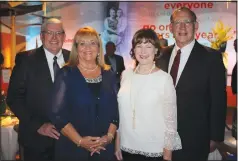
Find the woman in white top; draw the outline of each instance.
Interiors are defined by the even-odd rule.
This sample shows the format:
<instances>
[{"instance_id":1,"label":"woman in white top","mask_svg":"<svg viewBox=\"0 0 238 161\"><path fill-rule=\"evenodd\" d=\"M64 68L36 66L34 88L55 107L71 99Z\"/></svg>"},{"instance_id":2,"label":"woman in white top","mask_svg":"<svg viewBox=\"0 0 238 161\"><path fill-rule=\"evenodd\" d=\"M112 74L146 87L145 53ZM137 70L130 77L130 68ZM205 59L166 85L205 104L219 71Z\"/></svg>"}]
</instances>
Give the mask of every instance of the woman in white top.
<instances>
[{"instance_id":1,"label":"woman in white top","mask_svg":"<svg viewBox=\"0 0 238 161\"><path fill-rule=\"evenodd\" d=\"M131 57L136 60L136 65L135 69L128 69L124 71L122 75L121 86L118 95L120 122L117 138L116 151L116 156L118 160L130 161L171 160L173 150L177 150L182 148L180 138L177 132L177 117L176 94L171 76L155 66L154 60L159 52L159 43L157 35L152 29L141 29L136 32L132 40Z\"/></svg>"}]
</instances>

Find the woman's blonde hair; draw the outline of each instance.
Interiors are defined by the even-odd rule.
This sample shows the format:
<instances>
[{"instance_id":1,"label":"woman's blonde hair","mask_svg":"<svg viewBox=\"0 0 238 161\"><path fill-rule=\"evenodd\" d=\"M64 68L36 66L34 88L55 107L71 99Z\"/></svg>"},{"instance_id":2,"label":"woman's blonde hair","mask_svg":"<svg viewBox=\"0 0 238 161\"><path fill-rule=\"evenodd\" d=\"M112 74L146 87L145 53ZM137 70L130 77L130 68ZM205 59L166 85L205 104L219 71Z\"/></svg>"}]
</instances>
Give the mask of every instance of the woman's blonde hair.
<instances>
[{"instance_id":1,"label":"woman's blonde hair","mask_svg":"<svg viewBox=\"0 0 238 161\"><path fill-rule=\"evenodd\" d=\"M89 26L85 26L87 27L80 28L76 33L73 40L72 48L70 54L69 60L67 64L65 65L72 66L77 66L79 64L77 48L78 42L86 37L93 37L95 36L98 42L99 48L99 52L96 59L96 64L100 66L101 68L105 70L109 70L110 68L110 66L105 64L103 51L101 38L100 37L95 29Z\"/></svg>"}]
</instances>

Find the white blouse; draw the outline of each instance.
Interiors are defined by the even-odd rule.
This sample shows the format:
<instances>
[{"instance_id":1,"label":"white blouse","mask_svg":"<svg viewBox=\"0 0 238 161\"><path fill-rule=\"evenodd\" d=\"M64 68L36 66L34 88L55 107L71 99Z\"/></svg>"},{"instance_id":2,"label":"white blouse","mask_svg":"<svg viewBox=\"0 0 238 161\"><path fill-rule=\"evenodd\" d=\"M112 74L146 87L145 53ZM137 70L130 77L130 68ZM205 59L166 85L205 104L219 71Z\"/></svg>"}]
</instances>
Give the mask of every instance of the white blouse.
<instances>
[{"instance_id":1,"label":"white blouse","mask_svg":"<svg viewBox=\"0 0 238 161\"><path fill-rule=\"evenodd\" d=\"M134 154L138 154L143 155L149 157L158 157L163 155L163 148L170 150L177 150L182 148L181 141L179 136L177 132L177 115L176 94L172 79L170 75L165 72L161 70L147 75L143 75L134 73L132 69L127 69L122 73L121 87L118 93L119 112L120 120L119 130L120 136L120 145L122 150ZM133 108L135 111L135 117L133 120Z\"/></svg>"}]
</instances>

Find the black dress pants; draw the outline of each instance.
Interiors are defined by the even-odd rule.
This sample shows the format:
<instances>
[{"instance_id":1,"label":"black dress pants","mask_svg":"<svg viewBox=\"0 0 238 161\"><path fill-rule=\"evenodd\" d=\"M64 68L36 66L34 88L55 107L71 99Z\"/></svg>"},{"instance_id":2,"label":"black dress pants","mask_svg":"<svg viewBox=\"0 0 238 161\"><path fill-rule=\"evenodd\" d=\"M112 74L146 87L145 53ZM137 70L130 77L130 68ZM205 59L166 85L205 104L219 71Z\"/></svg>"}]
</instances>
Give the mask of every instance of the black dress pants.
<instances>
[{"instance_id":1,"label":"black dress pants","mask_svg":"<svg viewBox=\"0 0 238 161\"><path fill-rule=\"evenodd\" d=\"M23 151L24 155L24 161L52 161L54 160L53 155L54 155L54 151L53 147L47 148L43 150L38 150L40 149L34 148L24 147L24 153Z\"/></svg>"},{"instance_id":2,"label":"black dress pants","mask_svg":"<svg viewBox=\"0 0 238 161\"><path fill-rule=\"evenodd\" d=\"M122 151L122 153L123 161L162 161L163 159L163 157L147 157L143 155L137 154L131 154L124 151Z\"/></svg>"}]
</instances>

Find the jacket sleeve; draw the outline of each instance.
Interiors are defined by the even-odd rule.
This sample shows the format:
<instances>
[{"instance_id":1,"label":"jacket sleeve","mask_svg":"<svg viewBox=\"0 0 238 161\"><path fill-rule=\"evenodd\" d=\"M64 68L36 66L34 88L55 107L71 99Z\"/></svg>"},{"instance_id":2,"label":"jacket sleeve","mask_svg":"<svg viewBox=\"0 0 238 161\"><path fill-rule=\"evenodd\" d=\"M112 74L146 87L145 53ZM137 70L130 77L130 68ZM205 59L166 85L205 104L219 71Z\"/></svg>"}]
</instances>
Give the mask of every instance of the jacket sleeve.
<instances>
[{"instance_id":1,"label":"jacket sleeve","mask_svg":"<svg viewBox=\"0 0 238 161\"><path fill-rule=\"evenodd\" d=\"M226 91L226 79L225 68L223 63L222 56L220 53L210 53L211 62L209 63L211 64L210 69L209 85L210 101L210 138L211 140L220 142L224 140L225 123L226 117L227 100Z\"/></svg>"},{"instance_id":2,"label":"jacket sleeve","mask_svg":"<svg viewBox=\"0 0 238 161\"><path fill-rule=\"evenodd\" d=\"M18 54L16 57L16 63L13 69L10 79L8 91L7 96L7 103L10 108L16 116L17 116L21 123L26 123L28 124L31 131L37 131L40 127L42 124L40 121L33 117L29 110L27 110L26 103L27 92L28 70L29 67L27 62L29 57L25 54Z\"/></svg>"}]
</instances>

